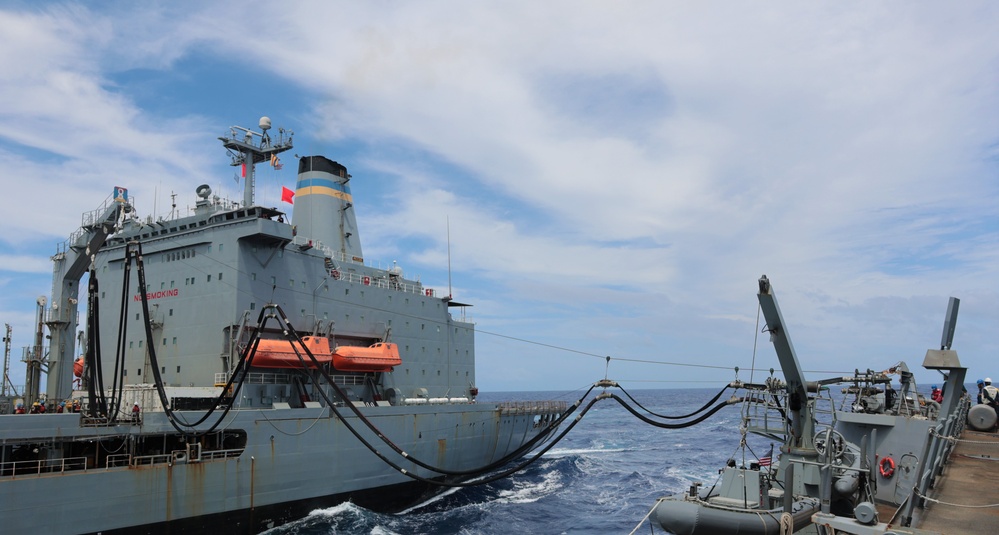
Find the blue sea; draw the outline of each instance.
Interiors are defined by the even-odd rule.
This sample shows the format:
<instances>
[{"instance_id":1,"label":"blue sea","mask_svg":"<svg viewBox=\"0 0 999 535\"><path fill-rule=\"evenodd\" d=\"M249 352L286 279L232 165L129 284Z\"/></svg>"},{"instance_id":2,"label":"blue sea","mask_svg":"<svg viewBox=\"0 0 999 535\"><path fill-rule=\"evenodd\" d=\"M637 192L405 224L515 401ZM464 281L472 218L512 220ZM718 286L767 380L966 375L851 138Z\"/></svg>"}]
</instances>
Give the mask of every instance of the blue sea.
<instances>
[{"instance_id":1,"label":"blue sea","mask_svg":"<svg viewBox=\"0 0 999 535\"><path fill-rule=\"evenodd\" d=\"M307 518L268 531L266 535L373 535L450 534L473 535L524 533L551 534L627 534L636 528L661 496L684 492L692 482L714 483L722 466L733 456L742 463L739 428L741 403L727 407L697 426L676 430L659 429L639 420L610 398L598 402L565 438L529 467L503 480L471 488L451 489L400 514L379 514L349 503L312 512ZM682 415L698 409L718 393L719 388L706 389L629 390L630 394L650 411L669 415ZM583 392L482 393L479 401L564 400L572 404ZM747 442L758 457L770 452L770 441L750 434ZM636 533L650 533L649 519ZM755 459L747 449L746 463ZM618 389L610 389L626 400ZM719 401L729 398L730 389ZM656 524L655 533L664 533Z\"/></svg>"}]
</instances>

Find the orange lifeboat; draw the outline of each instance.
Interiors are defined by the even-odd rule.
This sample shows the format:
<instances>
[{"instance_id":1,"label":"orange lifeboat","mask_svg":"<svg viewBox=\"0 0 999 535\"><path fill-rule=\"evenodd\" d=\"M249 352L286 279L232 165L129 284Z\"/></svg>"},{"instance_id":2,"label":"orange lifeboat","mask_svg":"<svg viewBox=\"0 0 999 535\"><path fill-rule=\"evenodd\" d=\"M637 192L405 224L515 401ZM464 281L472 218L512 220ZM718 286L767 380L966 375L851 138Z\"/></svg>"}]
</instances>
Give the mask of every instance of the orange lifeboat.
<instances>
[{"instance_id":1,"label":"orange lifeboat","mask_svg":"<svg viewBox=\"0 0 999 535\"><path fill-rule=\"evenodd\" d=\"M252 366L266 368L299 368L303 366L290 341L282 340L261 339L252 362ZM332 356L328 339L324 337L304 336L302 340L306 346L320 364L327 364L331 362ZM315 367L314 363L299 346L298 350L308 367Z\"/></svg>"},{"instance_id":2,"label":"orange lifeboat","mask_svg":"<svg viewBox=\"0 0 999 535\"><path fill-rule=\"evenodd\" d=\"M335 369L343 371L370 372L382 372L391 371L393 367L402 363L397 344L379 342L368 347L352 346L339 346L333 354L333 362Z\"/></svg>"},{"instance_id":3,"label":"orange lifeboat","mask_svg":"<svg viewBox=\"0 0 999 535\"><path fill-rule=\"evenodd\" d=\"M74 376L78 378L82 376L84 365L84 357L78 357L74 362Z\"/></svg>"}]
</instances>

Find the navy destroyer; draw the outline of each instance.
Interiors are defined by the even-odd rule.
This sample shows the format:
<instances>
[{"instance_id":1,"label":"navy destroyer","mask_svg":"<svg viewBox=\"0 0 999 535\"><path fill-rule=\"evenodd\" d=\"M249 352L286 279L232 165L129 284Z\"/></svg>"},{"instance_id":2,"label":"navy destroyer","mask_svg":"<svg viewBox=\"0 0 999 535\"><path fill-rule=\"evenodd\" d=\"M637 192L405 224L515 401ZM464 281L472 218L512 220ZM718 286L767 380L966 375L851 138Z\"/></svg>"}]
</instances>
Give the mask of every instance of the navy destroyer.
<instances>
[{"instance_id":1,"label":"navy destroyer","mask_svg":"<svg viewBox=\"0 0 999 535\"><path fill-rule=\"evenodd\" d=\"M479 403L476 385L473 324L465 319L464 305L406 275L397 265L381 269L364 260L347 167L320 155L299 158L293 217L253 202L257 164L280 166L279 155L292 148L292 131L272 132L270 120L262 117L258 131L235 126L219 139L245 180L242 203L223 201L206 184L196 188L196 205L187 216L141 217L126 187L116 187L100 208L83 214L82 224L56 252L51 299L39 299L39 324L47 327L50 343L29 355L26 391L19 401L30 407L49 406L46 414L0 414L0 513L6 533L255 533L303 516L313 509L349 500L374 510L398 510L445 486L465 485L501 477L515 468L505 468L550 439L567 409L565 402ZM48 371L46 389L41 393L42 370Z\"/></svg>"}]
</instances>

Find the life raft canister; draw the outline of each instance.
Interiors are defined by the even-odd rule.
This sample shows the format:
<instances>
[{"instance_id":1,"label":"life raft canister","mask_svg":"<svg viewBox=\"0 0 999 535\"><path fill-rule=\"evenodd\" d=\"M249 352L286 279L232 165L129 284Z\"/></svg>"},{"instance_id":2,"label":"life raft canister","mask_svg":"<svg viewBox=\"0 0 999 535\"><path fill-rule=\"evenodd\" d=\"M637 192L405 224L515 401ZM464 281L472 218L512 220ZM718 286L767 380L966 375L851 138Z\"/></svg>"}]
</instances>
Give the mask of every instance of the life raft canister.
<instances>
[{"instance_id":1,"label":"life raft canister","mask_svg":"<svg viewBox=\"0 0 999 535\"><path fill-rule=\"evenodd\" d=\"M895 469L895 464L894 460L890 457L886 456L879 461L879 471L882 477L889 479L894 475Z\"/></svg>"}]
</instances>

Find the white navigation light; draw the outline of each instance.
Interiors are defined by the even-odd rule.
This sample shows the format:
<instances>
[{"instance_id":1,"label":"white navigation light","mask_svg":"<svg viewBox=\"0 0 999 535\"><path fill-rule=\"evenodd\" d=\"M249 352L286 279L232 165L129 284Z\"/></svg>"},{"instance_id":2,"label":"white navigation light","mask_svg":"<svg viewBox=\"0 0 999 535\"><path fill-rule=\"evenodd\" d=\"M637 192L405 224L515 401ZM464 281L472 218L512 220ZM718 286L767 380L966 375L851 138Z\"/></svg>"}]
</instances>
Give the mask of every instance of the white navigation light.
<instances>
[{"instance_id":1,"label":"white navigation light","mask_svg":"<svg viewBox=\"0 0 999 535\"><path fill-rule=\"evenodd\" d=\"M267 117L265 116L260 118L259 123L259 128L264 131L270 130L271 126L271 120Z\"/></svg>"}]
</instances>

